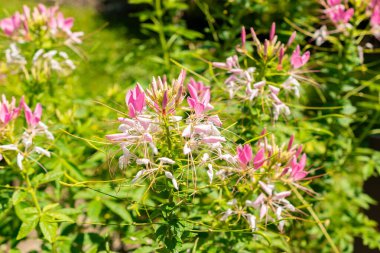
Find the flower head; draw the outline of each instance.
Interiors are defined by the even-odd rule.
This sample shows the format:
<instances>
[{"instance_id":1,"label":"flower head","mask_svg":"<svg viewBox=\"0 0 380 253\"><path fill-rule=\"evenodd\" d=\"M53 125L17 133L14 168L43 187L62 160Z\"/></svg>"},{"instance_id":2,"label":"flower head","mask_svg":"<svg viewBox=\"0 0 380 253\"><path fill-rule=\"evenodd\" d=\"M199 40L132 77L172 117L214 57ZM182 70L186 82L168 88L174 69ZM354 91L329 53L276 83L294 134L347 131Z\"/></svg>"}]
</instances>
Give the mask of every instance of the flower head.
<instances>
[{"instance_id":1,"label":"flower head","mask_svg":"<svg viewBox=\"0 0 380 253\"><path fill-rule=\"evenodd\" d=\"M14 97L13 96L10 104L7 100L4 94L2 96L2 100L0 104L0 128L2 125L4 126L8 124L11 120L13 120L18 117L19 114L21 109L20 107L16 107L16 101Z\"/></svg>"},{"instance_id":2,"label":"flower head","mask_svg":"<svg viewBox=\"0 0 380 253\"><path fill-rule=\"evenodd\" d=\"M302 56L300 51L300 47L298 44L297 46L293 53L291 57L291 64L294 69L300 68L301 67L307 63L310 57L310 53L309 51L305 52Z\"/></svg>"},{"instance_id":3,"label":"flower head","mask_svg":"<svg viewBox=\"0 0 380 253\"><path fill-rule=\"evenodd\" d=\"M24 110L25 116L25 118L29 127L33 128L37 126L39 123L41 119L42 113L42 107L40 103L37 104L33 113L30 107L27 105L23 99L22 98L21 104Z\"/></svg>"},{"instance_id":4,"label":"flower head","mask_svg":"<svg viewBox=\"0 0 380 253\"><path fill-rule=\"evenodd\" d=\"M160 78L162 77L153 78L150 88L146 90L147 102L148 106L155 110L158 113L162 115L172 115L175 111L179 104L183 101L184 97L184 91L183 86L184 80L186 76L186 71L182 70L177 80L173 80L171 85L168 85L166 77Z\"/></svg>"},{"instance_id":5,"label":"flower head","mask_svg":"<svg viewBox=\"0 0 380 253\"><path fill-rule=\"evenodd\" d=\"M291 168L290 175L291 178L295 181L301 180L302 179L306 177L308 173L304 170L306 165L306 158L307 160L306 154L303 154L299 162L297 162L297 158L298 157L294 156L290 163L289 167Z\"/></svg>"},{"instance_id":6,"label":"flower head","mask_svg":"<svg viewBox=\"0 0 380 253\"><path fill-rule=\"evenodd\" d=\"M211 109L214 107L209 103L210 101L210 88L205 86L204 86L202 82L197 82L193 79L190 79L190 83L188 84L188 88L190 96L186 99L191 109L193 109L197 115L201 114L206 111Z\"/></svg>"}]
</instances>

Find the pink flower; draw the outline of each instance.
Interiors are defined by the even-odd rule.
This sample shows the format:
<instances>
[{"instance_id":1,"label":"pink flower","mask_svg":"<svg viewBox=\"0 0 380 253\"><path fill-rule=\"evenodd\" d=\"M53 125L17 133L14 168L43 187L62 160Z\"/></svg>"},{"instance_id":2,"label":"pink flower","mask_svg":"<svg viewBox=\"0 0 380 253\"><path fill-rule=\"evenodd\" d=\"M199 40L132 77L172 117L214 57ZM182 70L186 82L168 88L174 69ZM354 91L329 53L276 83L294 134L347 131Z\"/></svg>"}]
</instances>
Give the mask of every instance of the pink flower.
<instances>
[{"instance_id":1,"label":"pink flower","mask_svg":"<svg viewBox=\"0 0 380 253\"><path fill-rule=\"evenodd\" d=\"M341 0L327 0L328 5L332 6L339 5L341 2Z\"/></svg>"},{"instance_id":2,"label":"pink flower","mask_svg":"<svg viewBox=\"0 0 380 253\"><path fill-rule=\"evenodd\" d=\"M301 67L307 63L310 57L310 53L309 51L305 52L302 56L300 51L300 47L298 44L297 47L295 51L293 53L291 57L291 64L294 69L300 68Z\"/></svg>"},{"instance_id":3,"label":"pink flower","mask_svg":"<svg viewBox=\"0 0 380 253\"><path fill-rule=\"evenodd\" d=\"M246 40L246 33L244 25L241 30L241 34L242 48L245 48Z\"/></svg>"},{"instance_id":4,"label":"pink flower","mask_svg":"<svg viewBox=\"0 0 380 253\"><path fill-rule=\"evenodd\" d=\"M331 7L326 10L326 13L333 23L340 23L347 24L352 17L354 13L354 9L352 8L347 9L349 10L345 10L345 6L340 4L339 4Z\"/></svg>"},{"instance_id":5,"label":"pink flower","mask_svg":"<svg viewBox=\"0 0 380 253\"><path fill-rule=\"evenodd\" d=\"M3 31L6 36L11 36L20 28L21 24L21 15L17 11L12 17L8 18L6 18L0 21L0 27Z\"/></svg>"},{"instance_id":6,"label":"pink flower","mask_svg":"<svg viewBox=\"0 0 380 253\"><path fill-rule=\"evenodd\" d=\"M376 6L375 5L373 12L371 16L370 22L372 27L375 27L380 25L380 4Z\"/></svg>"},{"instance_id":7,"label":"pink flower","mask_svg":"<svg viewBox=\"0 0 380 253\"><path fill-rule=\"evenodd\" d=\"M238 146L237 149L237 154L238 160L243 167L246 167L248 163L252 160L253 156L252 149L250 145L248 144L243 145L245 146Z\"/></svg>"},{"instance_id":8,"label":"pink flower","mask_svg":"<svg viewBox=\"0 0 380 253\"><path fill-rule=\"evenodd\" d=\"M32 111L25 102L23 98L22 99L20 103L21 105L24 109L25 116L28 126L33 128L33 127L37 126L41 119L42 113L42 108L41 104L38 103L36 106L35 110L33 113Z\"/></svg>"},{"instance_id":9,"label":"pink flower","mask_svg":"<svg viewBox=\"0 0 380 253\"><path fill-rule=\"evenodd\" d=\"M306 158L307 160L306 154L303 154L299 162L297 164L297 159L295 155L290 163L290 166L291 170L290 177L295 181L301 180L307 176L308 172L304 171L306 163Z\"/></svg>"},{"instance_id":10,"label":"pink flower","mask_svg":"<svg viewBox=\"0 0 380 253\"><path fill-rule=\"evenodd\" d=\"M60 12L55 16L51 16L49 22L49 27L53 29L59 29L66 32L71 32L71 29L74 23L74 19L72 18L66 18L66 20L61 12Z\"/></svg>"},{"instance_id":11,"label":"pink flower","mask_svg":"<svg viewBox=\"0 0 380 253\"><path fill-rule=\"evenodd\" d=\"M202 82L197 82L193 79L190 79L190 83L188 84L188 88L190 96L190 97L187 98L188 103L191 109L193 109L197 115L199 115L208 110L212 109L214 107L209 103L210 101L210 88L205 86Z\"/></svg>"},{"instance_id":12,"label":"pink flower","mask_svg":"<svg viewBox=\"0 0 380 253\"><path fill-rule=\"evenodd\" d=\"M16 103L15 98L12 98L12 100L10 104L6 99L5 95L3 95L2 98L2 100L0 104L0 123L4 124L2 125L7 125L10 121L18 117L19 114L21 109L20 107L16 107L15 104Z\"/></svg>"},{"instance_id":13,"label":"pink flower","mask_svg":"<svg viewBox=\"0 0 380 253\"><path fill-rule=\"evenodd\" d=\"M257 153L254 158L253 161L254 167L255 169L259 169L265 162L265 149L263 148L261 148Z\"/></svg>"},{"instance_id":14,"label":"pink flower","mask_svg":"<svg viewBox=\"0 0 380 253\"><path fill-rule=\"evenodd\" d=\"M129 116L132 118L136 117L136 114L142 112L145 106L145 94L140 84L136 84L138 85L132 90L129 90L126 96L125 102L129 109Z\"/></svg>"},{"instance_id":15,"label":"pink flower","mask_svg":"<svg viewBox=\"0 0 380 253\"><path fill-rule=\"evenodd\" d=\"M270 36L269 37L270 41L272 41L275 35L276 26L275 22L273 22L270 30Z\"/></svg>"}]
</instances>

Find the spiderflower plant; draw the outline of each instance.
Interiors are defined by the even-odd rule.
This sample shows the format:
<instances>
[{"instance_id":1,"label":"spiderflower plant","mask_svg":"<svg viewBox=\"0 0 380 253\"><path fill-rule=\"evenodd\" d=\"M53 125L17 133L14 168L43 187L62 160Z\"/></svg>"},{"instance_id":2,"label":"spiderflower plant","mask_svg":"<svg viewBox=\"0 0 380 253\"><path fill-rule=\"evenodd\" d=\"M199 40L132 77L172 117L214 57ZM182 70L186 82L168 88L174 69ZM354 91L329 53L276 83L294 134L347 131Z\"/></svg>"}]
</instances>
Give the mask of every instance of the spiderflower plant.
<instances>
[{"instance_id":1,"label":"spiderflower plant","mask_svg":"<svg viewBox=\"0 0 380 253\"><path fill-rule=\"evenodd\" d=\"M308 71L305 67L309 60L310 56L310 51L302 52L298 44L294 50L291 49L297 33L293 32L286 43L279 41L276 32L276 24L273 23L269 32L269 38L261 42L257 36L255 30L251 27L252 42L248 46L246 31L245 27L242 27L241 36L242 44L237 47L237 51L242 57L235 55L227 58L226 62L213 62L213 67L224 70L228 73L228 78L224 81L226 90L228 91L230 99L235 99L247 101L252 105L257 104L264 110L267 106L272 109L272 117L274 121L278 120L280 115L289 116L291 112L285 101L287 94L291 94L296 97L300 97L300 82L308 79L303 75Z\"/></svg>"},{"instance_id":2,"label":"spiderflower plant","mask_svg":"<svg viewBox=\"0 0 380 253\"><path fill-rule=\"evenodd\" d=\"M293 144L293 136L286 145L277 146L274 137L264 131L256 145L244 144L236 145L223 127L222 121L213 109L210 87L191 78L185 87L185 72L182 70L178 78L169 83L166 77L153 78L149 88L145 89L139 84L126 93L126 106L129 110L123 117L117 118L120 123L119 133L110 134L105 137L122 152L118 162L119 168L131 176L129 182L137 187L145 183L150 194L159 194L166 188L169 202L180 207L183 201L194 201L202 196L215 204L208 210L196 207L200 216L213 216L212 225L221 228L227 226L243 228L255 233L259 230L265 231L268 224L276 224L281 232L285 230L286 219L292 219L295 215L302 214L295 204L299 201L292 192L292 187L312 193L302 182L308 181L307 157L302 151L302 146ZM206 195L202 195L204 190L211 191ZM268 140L267 135L272 136Z\"/></svg>"}]
</instances>

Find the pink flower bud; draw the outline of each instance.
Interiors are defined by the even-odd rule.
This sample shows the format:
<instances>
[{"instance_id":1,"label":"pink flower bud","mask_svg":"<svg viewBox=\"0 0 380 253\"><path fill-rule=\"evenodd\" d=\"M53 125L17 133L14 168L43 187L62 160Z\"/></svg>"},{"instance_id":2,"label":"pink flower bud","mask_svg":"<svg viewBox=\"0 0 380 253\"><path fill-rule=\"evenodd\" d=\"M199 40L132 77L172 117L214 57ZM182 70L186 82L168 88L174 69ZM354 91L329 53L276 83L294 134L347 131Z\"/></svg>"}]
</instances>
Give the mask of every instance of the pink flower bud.
<instances>
[{"instance_id":1,"label":"pink flower bud","mask_svg":"<svg viewBox=\"0 0 380 253\"><path fill-rule=\"evenodd\" d=\"M270 36L269 37L270 41L272 41L275 35L276 26L275 22L273 22L270 30Z\"/></svg>"},{"instance_id":2,"label":"pink flower bud","mask_svg":"<svg viewBox=\"0 0 380 253\"><path fill-rule=\"evenodd\" d=\"M294 140L294 135L292 135L289 140L288 146L287 150L289 151L292 147Z\"/></svg>"},{"instance_id":3,"label":"pink flower bud","mask_svg":"<svg viewBox=\"0 0 380 253\"><path fill-rule=\"evenodd\" d=\"M129 109L129 116L133 118L134 117L136 117L136 113L141 113L143 110L145 106L145 94L140 84L136 84L138 85L132 90L129 90L126 96L126 98L125 100L127 105Z\"/></svg>"},{"instance_id":4,"label":"pink flower bud","mask_svg":"<svg viewBox=\"0 0 380 253\"><path fill-rule=\"evenodd\" d=\"M294 31L289 38L288 42L287 43L287 47L288 47L292 44L295 39L296 35L296 31Z\"/></svg>"},{"instance_id":5,"label":"pink flower bud","mask_svg":"<svg viewBox=\"0 0 380 253\"><path fill-rule=\"evenodd\" d=\"M282 68L282 63L284 55L285 50L284 49L282 46L279 51L278 61L278 65L277 69L281 70Z\"/></svg>"},{"instance_id":6,"label":"pink flower bud","mask_svg":"<svg viewBox=\"0 0 380 253\"><path fill-rule=\"evenodd\" d=\"M246 38L246 33L244 25L241 30L241 34L242 48L245 48Z\"/></svg>"}]
</instances>

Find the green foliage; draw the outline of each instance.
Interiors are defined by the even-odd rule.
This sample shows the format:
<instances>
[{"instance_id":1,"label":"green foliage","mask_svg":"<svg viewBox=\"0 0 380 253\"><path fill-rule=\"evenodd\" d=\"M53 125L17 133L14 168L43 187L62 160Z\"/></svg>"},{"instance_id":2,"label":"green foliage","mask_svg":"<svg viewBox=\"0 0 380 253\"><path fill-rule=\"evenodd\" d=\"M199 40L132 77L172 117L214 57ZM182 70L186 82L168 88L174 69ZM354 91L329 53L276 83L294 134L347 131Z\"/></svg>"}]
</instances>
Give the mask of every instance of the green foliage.
<instances>
[{"instance_id":1,"label":"green foliage","mask_svg":"<svg viewBox=\"0 0 380 253\"><path fill-rule=\"evenodd\" d=\"M230 136L239 143L255 143L264 127L282 141L295 133L313 163L310 176L316 177L308 187L318 193L316 198L304 197L341 252L353 252L354 238L360 238L370 249L380 249L380 235L377 223L365 215L365 211L378 202L363 192L364 181L380 174L380 153L369 147L369 137L380 134L379 75L378 49L364 49L364 63L358 56L358 46L364 46L360 38L370 39L362 30L369 31L367 16L359 8L354 17L353 30L350 34L332 34L323 46L316 46L311 36L319 24L319 1L284 1L238 0L234 1L128 0L129 5L140 10L129 16L138 18L144 38L135 37L131 32L137 27L111 27L97 13L94 7L63 5L63 12L75 17L75 27L87 33L82 49L70 53L78 67L72 75L64 78L39 76L28 82L17 76L0 77L0 93L5 93L8 97L25 95L31 105L41 102L44 106L43 120L56 136L51 144L52 158L39 157L22 172L17 166L17 161L6 153L0 164L0 251L19 252L22 243L35 237L42 239L41 252L267 252L331 252L331 246L304 204L299 201L296 207L303 211L299 216L303 223L292 219L284 234L261 230L238 230L245 220L238 220L222 225L217 221L228 196L238 193L242 198L249 198L249 190L243 187L215 192L201 185L193 192L174 192L172 183L159 179L153 195L145 184L130 185L136 170L129 168L122 170L117 169L117 151L108 146L103 137L112 127L118 111L125 113L124 92L140 79L144 87L153 75L176 73L181 66L201 76L203 81L212 87L212 100L216 110L224 119L224 133L239 132L239 136ZM222 61L233 54L236 45L240 44L241 26L254 26L258 35L265 36L272 21L277 21L279 38L284 42L294 29L298 29L297 43L311 51L310 64L315 72L306 75L314 81L313 85L303 86L300 99L290 99L286 102L292 110L292 117L273 124L269 115L261 112L261 108L245 102L233 103L228 99L222 76L212 69L210 61ZM22 4L33 1L1 1L0 19L21 8ZM194 13L201 25L191 25L195 20L184 20L190 13ZM37 49L24 47L31 57ZM1 36L0 52L6 48ZM175 152L182 152L179 147L174 147ZM173 171L181 169L173 166ZM276 227L268 223L268 228Z\"/></svg>"}]
</instances>

